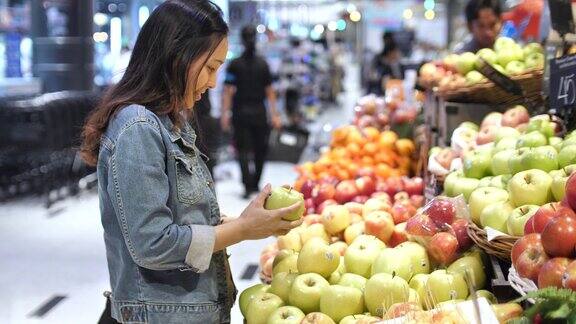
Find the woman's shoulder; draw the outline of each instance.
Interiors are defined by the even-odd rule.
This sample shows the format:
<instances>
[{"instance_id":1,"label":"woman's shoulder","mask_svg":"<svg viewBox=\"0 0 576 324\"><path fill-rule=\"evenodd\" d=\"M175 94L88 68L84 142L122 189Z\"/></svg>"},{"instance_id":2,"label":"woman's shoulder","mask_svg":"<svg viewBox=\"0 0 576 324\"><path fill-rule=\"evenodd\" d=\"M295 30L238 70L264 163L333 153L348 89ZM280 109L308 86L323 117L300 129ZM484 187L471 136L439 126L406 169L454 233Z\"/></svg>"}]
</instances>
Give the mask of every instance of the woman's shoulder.
<instances>
[{"instance_id":1,"label":"woman's shoulder","mask_svg":"<svg viewBox=\"0 0 576 324\"><path fill-rule=\"evenodd\" d=\"M161 129L156 115L145 107L137 104L131 104L120 109L111 119L106 132L107 136L112 139L118 138L125 130L134 125L139 124L147 126L152 126L152 128L158 131Z\"/></svg>"}]
</instances>

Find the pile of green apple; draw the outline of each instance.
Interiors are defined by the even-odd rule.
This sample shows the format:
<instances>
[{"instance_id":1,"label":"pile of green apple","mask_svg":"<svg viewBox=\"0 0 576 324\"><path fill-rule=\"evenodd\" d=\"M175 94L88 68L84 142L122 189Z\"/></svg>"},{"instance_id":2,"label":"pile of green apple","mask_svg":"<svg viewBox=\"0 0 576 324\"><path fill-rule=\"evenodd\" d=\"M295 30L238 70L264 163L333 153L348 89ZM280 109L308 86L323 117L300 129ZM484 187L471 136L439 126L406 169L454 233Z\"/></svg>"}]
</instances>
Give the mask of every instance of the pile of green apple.
<instances>
[{"instance_id":1,"label":"pile of green apple","mask_svg":"<svg viewBox=\"0 0 576 324\"><path fill-rule=\"evenodd\" d=\"M375 236L363 234L356 236L344 252L336 246L329 244L323 234L309 236L298 250L281 249L274 258L271 285L259 284L244 290L240 296L240 309L249 324L302 323L307 315L325 320L321 323L354 323L361 318L390 318L404 315L403 309L413 311L427 310L469 298L469 283L479 290L486 285L483 255L479 250L472 250L465 253L445 268L437 270L424 247L415 242L404 242L392 248ZM494 302L494 295L482 290L479 295Z\"/></svg>"},{"instance_id":2,"label":"pile of green apple","mask_svg":"<svg viewBox=\"0 0 576 324\"><path fill-rule=\"evenodd\" d=\"M444 183L445 194L452 197L463 195L469 204L471 219L481 227L490 227L503 233L515 236L524 236L526 221L535 214L539 207L551 202L561 201L565 194L565 184L569 176L576 168L576 132L569 133L565 138L556 137L558 126L556 121L546 114L530 118L524 107L518 106L503 114L493 113L486 117L476 137L476 147L463 155L462 162L463 168L448 174Z\"/></svg>"}]
</instances>

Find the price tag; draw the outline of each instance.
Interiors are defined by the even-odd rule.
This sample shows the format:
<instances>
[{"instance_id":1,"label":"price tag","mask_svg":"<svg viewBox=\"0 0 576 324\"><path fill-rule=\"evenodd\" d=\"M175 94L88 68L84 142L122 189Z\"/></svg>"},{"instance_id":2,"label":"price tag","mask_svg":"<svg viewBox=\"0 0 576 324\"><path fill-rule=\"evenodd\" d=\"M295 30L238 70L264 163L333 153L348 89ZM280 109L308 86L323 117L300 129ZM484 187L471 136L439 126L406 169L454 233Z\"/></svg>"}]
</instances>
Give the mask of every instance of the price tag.
<instances>
[{"instance_id":1,"label":"price tag","mask_svg":"<svg viewBox=\"0 0 576 324\"><path fill-rule=\"evenodd\" d=\"M576 55L572 55L550 60L550 90L549 94L550 102L550 107L560 110L566 107L576 107Z\"/></svg>"},{"instance_id":2,"label":"price tag","mask_svg":"<svg viewBox=\"0 0 576 324\"><path fill-rule=\"evenodd\" d=\"M523 92L521 87L519 83L497 70L491 65L482 58L478 58L479 67L478 71L490 80L507 92L518 96L522 96Z\"/></svg>"}]
</instances>

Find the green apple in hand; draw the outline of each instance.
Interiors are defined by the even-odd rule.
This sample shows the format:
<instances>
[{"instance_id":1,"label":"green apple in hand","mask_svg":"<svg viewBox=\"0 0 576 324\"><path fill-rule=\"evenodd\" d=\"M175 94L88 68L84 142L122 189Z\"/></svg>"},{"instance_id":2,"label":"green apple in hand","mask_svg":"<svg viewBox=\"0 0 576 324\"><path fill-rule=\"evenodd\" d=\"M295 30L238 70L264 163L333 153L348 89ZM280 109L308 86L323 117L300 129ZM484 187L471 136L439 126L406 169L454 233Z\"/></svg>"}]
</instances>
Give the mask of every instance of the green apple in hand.
<instances>
[{"instance_id":1,"label":"green apple in hand","mask_svg":"<svg viewBox=\"0 0 576 324\"><path fill-rule=\"evenodd\" d=\"M507 201L502 201L500 202L492 203L484 208L481 214L480 219L480 223L483 228L490 227L503 233L507 233L507 224L508 218L514 209L514 207Z\"/></svg>"},{"instance_id":2,"label":"green apple in hand","mask_svg":"<svg viewBox=\"0 0 576 324\"><path fill-rule=\"evenodd\" d=\"M395 247L395 249L400 250L403 256L408 257L412 265L411 267L414 274L428 274L430 271L430 263L428 255L426 249L421 245L415 242L406 241L402 243Z\"/></svg>"},{"instance_id":3,"label":"green apple in hand","mask_svg":"<svg viewBox=\"0 0 576 324\"><path fill-rule=\"evenodd\" d=\"M521 164L522 164L524 170L539 169L547 172L558 169L558 160L559 160L557 151L551 146L541 146L539 147L531 148L527 153L522 156Z\"/></svg>"},{"instance_id":4,"label":"green apple in hand","mask_svg":"<svg viewBox=\"0 0 576 324\"><path fill-rule=\"evenodd\" d=\"M478 186L480 180L472 178L467 178L463 177L458 179L454 186L453 191L453 196L457 196L461 194L463 195L466 201L468 201L471 194Z\"/></svg>"},{"instance_id":5,"label":"green apple in hand","mask_svg":"<svg viewBox=\"0 0 576 324\"><path fill-rule=\"evenodd\" d=\"M511 201L514 206L533 205L541 206L551 201L552 197L551 187L552 183L552 178L547 172L536 169L532 169L518 173L512 177L508 184L508 189Z\"/></svg>"},{"instance_id":6,"label":"green apple in hand","mask_svg":"<svg viewBox=\"0 0 576 324\"><path fill-rule=\"evenodd\" d=\"M361 235L355 239L345 252L344 259L347 271L364 277L369 279L371 272L372 266L381 251L386 245L376 237L369 235Z\"/></svg>"},{"instance_id":7,"label":"green apple in hand","mask_svg":"<svg viewBox=\"0 0 576 324\"><path fill-rule=\"evenodd\" d=\"M464 299L468 297L469 292L468 287L463 276L459 273L449 273L445 270L436 270L430 274L427 283L427 287L429 296L432 300L429 299L430 304L437 305L438 303L456 299Z\"/></svg>"},{"instance_id":8,"label":"green apple in hand","mask_svg":"<svg viewBox=\"0 0 576 324\"><path fill-rule=\"evenodd\" d=\"M494 153L500 152L505 150L514 149L516 148L517 138L518 137L513 137L515 138L504 138L497 142L497 143L494 149Z\"/></svg>"},{"instance_id":9,"label":"green apple in hand","mask_svg":"<svg viewBox=\"0 0 576 324\"><path fill-rule=\"evenodd\" d=\"M322 292L320 300L320 311L330 317L336 322L341 321L344 317L360 313L364 310L364 301L363 292L356 288L338 285L334 285L329 287L328 287Z\"/></svg>"},{"instance_id":10,"label":"green apple in hand","mask_svg":"<svg viewBox=\"0 0 576 324\"><path fill-rule=\"evenodd\" d=\"M558 161L560 168L563 168L567 166L572 164L576 164L576 145L570 145L561 149L560 153L558 155Z\"/></svg>"},{"instance_id":11,"label":"green apple in hand","mask_svg":"<svg viewBox=\"0 0 576 324\"><path fill-rule=\"evenodd\" d=\"M366 305L371 314L375 316L382 317L384 313L384 309L388 309L393 304L407 301L409 297L409 287L407 282L399 276L395 276L385 273L378 273L371 277L366 284L365 297L364 295Z\"/></svg>"},{"instance_id":12,"label":"green apple in hand","mask_svg":"<svg viewBox=\"0 0 576 324\"><path fill-rule=\"evenodd\" d=\"M528 147L537 147L547 145L548 141L547 142L547 138L545 135L538 131L532 131L530 132L522 135L518 138L517 143L517 148Z\"/></svg>"},{"instance_id":13,"label":"green apple in hand","mask_svg":"<svg viewBox=\"0 0 576 324\"><path fill-rule=\"evenodd\" d=\"M494 175L510 174L511 172L509 165L509 161L517 152L513 149L506 150L500 151L494 154L491 161L491 170Z\"/></svg>"},{"instance_id":14,"label":"green apple in hand","mask_svg":"<svg viewBox=\"0 0 576 324\"><path fill-rule=\"evenodd\" d=\"M401 249L390 248L382 249L379 255L374 262L372 268L372 277L374 274L381 273L395 274L401 277L407 281L413 276L414 272L412 268L412 264L411 259L405 256Z\"/></svg>"},{"instance_id":15,"label":"green apple in hand","mask_svg":"<svg viewBox=\"0 0 576 324\"><path fill-rule=\"evenodd\" d=\"M298 256L297 264L298 272L302 274L307 273L316 273L321 275L327 279L338 267L340 263L340 255L323 240L319 238L313 238L304 244Z\"/></svg>"},{"instance_id":16,"label":"green apple in hand","mask_svg":"<svg viewBox=\"0 0 576 324\"><path fill-rule=\"evenodd\" d=\"M314 273L306 273L298 276L294 281L291 288L289 297L290 305L297 307L307 314L313 312L318 311L320 307L320 298L323 290L331 285L326 280L326 279L318 274Z\"/></svg>"},{"instance_id":17,"label":"green apple in hand","mask_svg":"<svg viewBox=\"0 0 576 324\"><path fill-rule=\"evenodd\" d=\"M524 236L524 229L527 221L537 212L540 207L536 205L525 205L516 208L510 215L507 222L507 228L508 234L515 236Z\"/></svg>"},{"instance_id":18,"label":"green apple in hand","mask_svg":"<svg viewBox=\"0 0 576 324\"><path fill-rule=\"evenodd\" d=\"M282 306L273 312L268 319L267 324L300 324L305 315L301 310L296 307L290 306Z\"/></svg>"},{"instance_id":19,"label":"green apple in hand","mask_svg":"<svg viewBox=\"0 0 576 324\"><path fill-rule=\"evenodd\" d=\"M291 206L297 203L301 204L299 208L291 213L284 217L284 219L290 221L294 221L300 219L303 215L305 210L303 194L291 188L277 187L273 188L269 196L266 200L264 208L270 210L274 210Z\"/></svg>"},{"instance_id":20,"label":"green apple in hand","mask_svg":"<svg viewBox=\"0 0 576 324\"><path fill-rule=\"evenodd\" d=\"M470 212L472 220L477 224L480 224L480 217L482 212L484 208L491 204L498 202L504 202L508 200L509 196L508 192L504 189L489 187L485 187L483 188L478 188L472 192L469 201Z\"/></svg>"},{"instance_id":21,"label":"green apple in hand","mask_svg":"<svg viewBox=\"0 0 576 324\"><path fill-rule=\"evenodd\" d=\"M487 279L486 271L482 262L481 258L470 255L459 258L455 261L447 268L447 272L452 274L457 273L461 275L465 278L469 275L471 280L470 284L471 283L475 289L480 289L485 287Z\"/></svg>"},{"instance_id":22,"label":"green apple in hand","mask_svg":"<svg viewBox=\"0 0 576 324\"><path fill-rule=\"evenodd\" d=\"M248 323L253 324L267 324L269 318L276 310L285 305L281 298L273 294L269 293L265 293L252 299L247 308L246 319Z\"/></svg>"},{"instance_id":23,"label":"green apple in hand","mask_svg":"<svg viewBox=\"0 0 576 324\"><path fill-rule=\"evenodd\" d=\"M475 150L469 152L464 155L463 161L463 165L464 175L468 178L473 178L480 179L491 174L491 169L490 171L491 164L490 160L492 156L488 153Z\"/></svg>"},{"instance_id":24,"label":"green apple in hand","mask_svg":"<svg viewBox=\"0 0 576 324\"><path fill-rule=\"evenodd\" d=\"M269 292L279 297L286 303L288 303L291 286L298 275L297 273L291 273L283 272L275 275L272 280L271 285Z\"/></svg>"},{"instance_id":25,"label":"green apple in hand","mask_svg":"<svg viewBox=\"0 0 576 324\"><path fill-rule=\"evenodd\" d=\"M364 292L367 280L365 277L352 273L344 273L337 284L341 286L351 287L356 288L363 292Z\"/></svg>"},{"instance_id":26,"label":"green apple in hand","mask_svg":"<svg viewBox=\"0 0 576 324\"><path fill-rule=\"evenodd\" d=\"M247 314L247 309L250 302L257 297L266 293L270 289L270 285L261 284L257 284L246 289L240 294L239 299L239 306L242 314L245 318Z\"/></svg>"}]
</instances>

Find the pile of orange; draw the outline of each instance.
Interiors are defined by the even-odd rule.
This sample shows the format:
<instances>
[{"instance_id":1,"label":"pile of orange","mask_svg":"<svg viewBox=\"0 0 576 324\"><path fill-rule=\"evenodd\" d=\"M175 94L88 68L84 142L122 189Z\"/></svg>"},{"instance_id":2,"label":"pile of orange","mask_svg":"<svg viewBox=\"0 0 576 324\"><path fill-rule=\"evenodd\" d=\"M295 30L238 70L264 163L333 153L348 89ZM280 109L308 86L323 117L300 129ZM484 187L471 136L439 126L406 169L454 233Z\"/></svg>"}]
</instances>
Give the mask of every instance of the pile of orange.
<instances>
[{"instance_id":1,"label":"pile of orange","mask_svg":"<svg viewBox=\"0 0 576 324\"><path fill-rule=\"evenodd\" d=\"M410 139L399 139L396 133L388 130L381 131L374 127L368 127L361 129L355 126L347 125L335 129L332 134L330 150L322 154L317 161L303 163L297 167L300 176L296 183L296 186L308 179L316 180L328 177L335 177L340 180L354 179L358 176L373 172L375 176L385 179L390 177L403 176L409 176L413 167L412 156L415 150L415 144Z\"/></svg>"}]
</instances>

